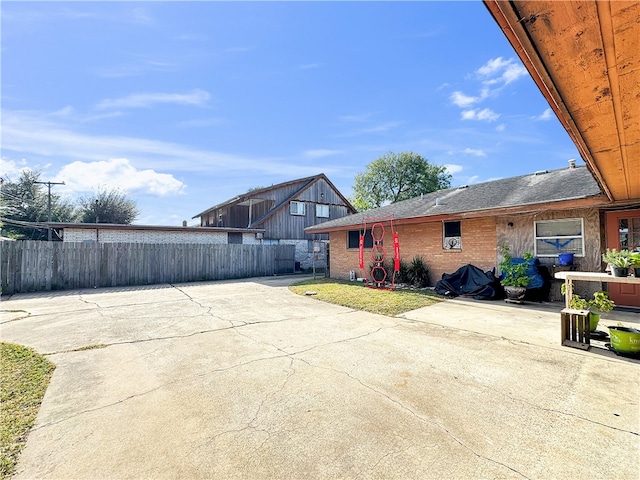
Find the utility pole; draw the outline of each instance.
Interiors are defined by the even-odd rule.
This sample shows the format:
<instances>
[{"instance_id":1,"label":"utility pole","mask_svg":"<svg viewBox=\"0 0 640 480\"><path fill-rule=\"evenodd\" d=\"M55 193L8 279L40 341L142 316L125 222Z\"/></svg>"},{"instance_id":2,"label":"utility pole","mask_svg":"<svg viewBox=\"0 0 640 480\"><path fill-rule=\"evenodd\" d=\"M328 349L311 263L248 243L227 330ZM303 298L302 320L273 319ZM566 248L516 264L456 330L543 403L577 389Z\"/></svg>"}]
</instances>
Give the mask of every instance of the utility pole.
<instances>
[{"instance_id":1,"label":"utility pole","mask_svg":"<svg viewBox=\"0 0 640 480\"><path fill-rule=\"evenodd\" d=\"M65 185L65 182L45 182L35 181L34 184L42 184L48 186L48 223L50 224L52 219L51 216L51 185ZM52 229L49 224L48 229L48 241L51 242L52 240Z\"/></svg>"}]
</instances>

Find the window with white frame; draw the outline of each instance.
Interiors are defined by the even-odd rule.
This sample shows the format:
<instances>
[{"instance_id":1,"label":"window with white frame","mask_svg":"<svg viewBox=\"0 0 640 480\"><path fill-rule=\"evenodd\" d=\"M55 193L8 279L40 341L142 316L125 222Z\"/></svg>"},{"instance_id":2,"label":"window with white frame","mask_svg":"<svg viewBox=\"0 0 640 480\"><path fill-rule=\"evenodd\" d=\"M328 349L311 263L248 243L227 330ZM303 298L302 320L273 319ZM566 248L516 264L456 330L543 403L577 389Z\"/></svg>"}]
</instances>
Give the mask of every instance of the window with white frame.
<instances>
[{"instance_id":1,"label":"window with white frame","mask_svg":"<svg viewBox=\"0 0 640 480\"><path fill-rule=\"evenodd\" d=\"M461 221L444 221L443 224L443 249L448 250L462 250L461 239Z\"/></svg>"},{"instance_id":2,"label":"window with white frame","mask_svg":"<svg viewBox=\"0 0 640 480\"><path fill-rule=\"evenodd\" d=\"M329 205L323 204L316 204L316 217L321 218L329 218Z\"/></svg>"},{"instance_id":3,"label":"window with white frame","mask_svg":"<svg viewBox=\"0 0 640 480\"><path fill-rule=\"evenodd\" d=\"M584 223L582 218L569 218L565 219L534 221L535 247L535 256L540 257L555 257L562 253L572 253L577 256L584 256Z\"/></svg>"},{"instance_id":4,"label":"window with white frame","mask_svg":"<svg viewBox=\"0 0 640 480\"><path fill-rule=\"evenodd\" d=\"M291 201L290 204L290 214L293 215L305 215L305 203L303 202L295 201Z\"/></svg>"}]
</instances>

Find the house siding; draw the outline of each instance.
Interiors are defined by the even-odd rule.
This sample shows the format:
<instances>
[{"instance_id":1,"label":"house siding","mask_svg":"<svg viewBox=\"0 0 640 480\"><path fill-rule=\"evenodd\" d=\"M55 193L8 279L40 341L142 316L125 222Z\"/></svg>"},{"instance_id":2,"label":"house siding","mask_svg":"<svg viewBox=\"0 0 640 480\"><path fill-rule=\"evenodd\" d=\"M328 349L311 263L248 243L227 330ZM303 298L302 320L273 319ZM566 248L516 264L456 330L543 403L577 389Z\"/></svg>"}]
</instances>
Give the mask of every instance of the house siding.
<instances>
[{"instance_id":1,"label":"house siding","mask_svg":"<svg viewBox=\"0 0 640 480\"><path fill-rule=\"evenodd\" d=\"M461 266L470 263L486 271L496 267L499 261L499 245L509 245L512 255L519 258L526 252L534 252L534 222L538 220L554 220L568 218L582 218L584 223L585 257L575 257L576 269L582 271L602 271L601 254L603 247L601 243L603 224L598 208L537 212L535 213L461 220L462 250L445 250L441 248L442 236L442 222L428 222L412 225L397 225L402 260L409 261L416 255L421 255L429 268L432 285L440 279L443 273L452 273ZM347 249L347 231L342 231L331 232L331 276L337 278L349 278L349 270L355 270L358 276L362 276L358 263L358 249ZM594 291L602 290L602 284L597 282L576 282L576 292L583 296L590 297ZM552 286L549 299L553 301L563 300L559 290L561 282L552 280ZM540 263L550 268L551 275L557 262L557 257L540 257ZM392 250L387 249L388 257L392 256ZM369 258L365 251L365 262Z\"/></svg>"},{"instance_id":2,"label":"house siding","mask_svg":"<svg viewBox=\"0 0 640 480\"><path fill-rule=\"evenodd\" d=\"M175 243L218 244L227 244L227 232L193 232L138 230L129 229L125 230L109 229L88 229L77 229L66 227L64 231L63 241L68 242L93 242L97 241L101 243L156 243L160 244ZM255 243L255 234L249 234L243 233L243 243Z\"/></svg>"},{"instance_id":3,"label":"house siding","mask_svg":"<svg viewBox=\"0 0 640 480\"><path fill-rule=\"evenodd\" d=\"M603 248L601 240L604 223L601 219L599 209L591 208L589 209L575 209L559 211L550 211L512 216L498 217L497 222L497 231L498 245L505 244L509 246L514 256L521 256L526 252L534 252L535 235L534 230L534 222L540 220L553 220L569 218L582 218L584 227L584 257L574 257L575 268L579 271L588 271L597 272L602 271L601 255ZM589 299L595 291L603 290L602 282L575 282L574 292ZM562 282L552 279L549 300L554 301L561 301L563 298L560 292ZM539 257L540 263L550 268L550 273L553 274L557 258L553 257ZM509 223L514 224L510 228Z\"/></svg>"},{"instance_id":4,"label":"house siding","mask_svg":"<svg viewBox=\"0 0 640 480\"><path fill-rule=\"evenodd\" d=\"M451 273L466 264L471 263L485 271L496 266L497 251L496 242L496 221L492 217L483 219L461 220L462 250L443 250L442 245L442 222L433 222L410 225L399 225L397 228L400 246L401 258L408 262L416 255L422 256L429 269L432 285L441 278L443 273ZM331 232L331 255L330 264L331 276L337 278L349 278L349 270L355 270L358 276L362 275L358 265L358 249L347 249L347 232L343 231ZM389 239L387 251L388 258L393 257L393 246ZM365 251L365 262L369 261Z\"/></svg>"},{"instance_id":5,"label":"house siding","mask_svg":"<svg viewBox=\"0 0 640 480\"><path fill-rule=\"evenodd\" d=\"M353 208L322 173L321 175L258 190L241 195L200 216L201 226L211 226L241 228L253 227L264 230L263 238L269 241L296 245L296 259L304 269L312 266L314 255L309 250L309 241L329 241L328 233L306 233L305 228L344 217L353 213ZM291 215L289 206L292 201L302 202L305 206L305 215ZM317 217L316 212L317 204L328 205L329 217ZM258 203L252 204L251 215L252 222L249 226L249 209L248 204L251 197ZM248 205L238 205L239 202Z\"/></svg>"}]
</instances>

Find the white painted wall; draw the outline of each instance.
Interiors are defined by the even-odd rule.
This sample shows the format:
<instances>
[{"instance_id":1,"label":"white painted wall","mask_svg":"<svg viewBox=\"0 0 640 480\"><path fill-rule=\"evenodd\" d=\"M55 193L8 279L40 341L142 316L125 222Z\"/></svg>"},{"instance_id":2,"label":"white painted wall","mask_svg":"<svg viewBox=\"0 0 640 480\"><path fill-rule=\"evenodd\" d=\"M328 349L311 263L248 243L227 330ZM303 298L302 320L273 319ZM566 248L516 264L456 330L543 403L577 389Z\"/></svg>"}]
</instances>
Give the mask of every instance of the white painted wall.
<instances>
[{"instance_id":1,"label":"white painted wall","mask_svg":"<svg viewBox=\"0 0 640 480\"><path fill-rule=\"evenodd\" d=\"M174 231L138 230L130 229L124 230L100 229L98 233L93 229L77 229L65 227L63 241L68 242L78 242L97 241L105 243L185 243L208 244L227 244L227 232L212 232ZM255 243L255 233L243 233L243 243L251 244ZM250 236L253 240L248 240Z\"/></svg>"}]
</instances>

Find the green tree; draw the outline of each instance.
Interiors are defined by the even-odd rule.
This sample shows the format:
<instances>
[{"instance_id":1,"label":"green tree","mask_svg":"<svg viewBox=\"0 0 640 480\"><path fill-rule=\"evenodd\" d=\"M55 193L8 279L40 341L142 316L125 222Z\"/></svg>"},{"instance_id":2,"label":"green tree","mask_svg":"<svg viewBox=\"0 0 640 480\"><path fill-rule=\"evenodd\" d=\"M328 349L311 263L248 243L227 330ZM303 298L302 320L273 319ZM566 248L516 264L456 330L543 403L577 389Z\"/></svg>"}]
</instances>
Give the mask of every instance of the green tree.
<instances>
[{"instance_id":1,"label":"green tree","mask_svg":"<svg viewBox=\"0 0 640 480\"><path fill-rule=\"evenodd\" d=\"M375 208L387 203L393 203L449 187L451 183L451 175L447 173L445 167L433 165L420 155L412 152L404 152L397 154L390 152L367 165L366 171L356 175L352 202L357 209L364 210Z\"/></svg>"},{"instance_id":2,"label":"green tree","mask_svg":"<svg viewBox=\"0 0 640 480\"><path fill-rule=\"evenodd\" d=\"M2 183L0 193L0 215L8 220L2 224L2 235L18 239L26 239L43 240L47 239L48 231L40 225L48 221L48 189L44 185L37 183L41 181L41 172L36 170L24 169L16 181L7 180ZM77 211L73 203L60 197L52 188L51 197L51 218L53 222L73 222L77 220Z\"/></svg>"},{"instance_id":3,"label":"green tree","mask_svg":"<svg viewBox=\"0 0 640 480\"><path fill-rule=\"evenodd\" d=\"M136 202L128 197L118 189L101 190L93 195L86 197L80 199L80 218L82 223L99 223L122 224L130 224L135 220L139 213Z\"/></svg>"}]
</instances>

